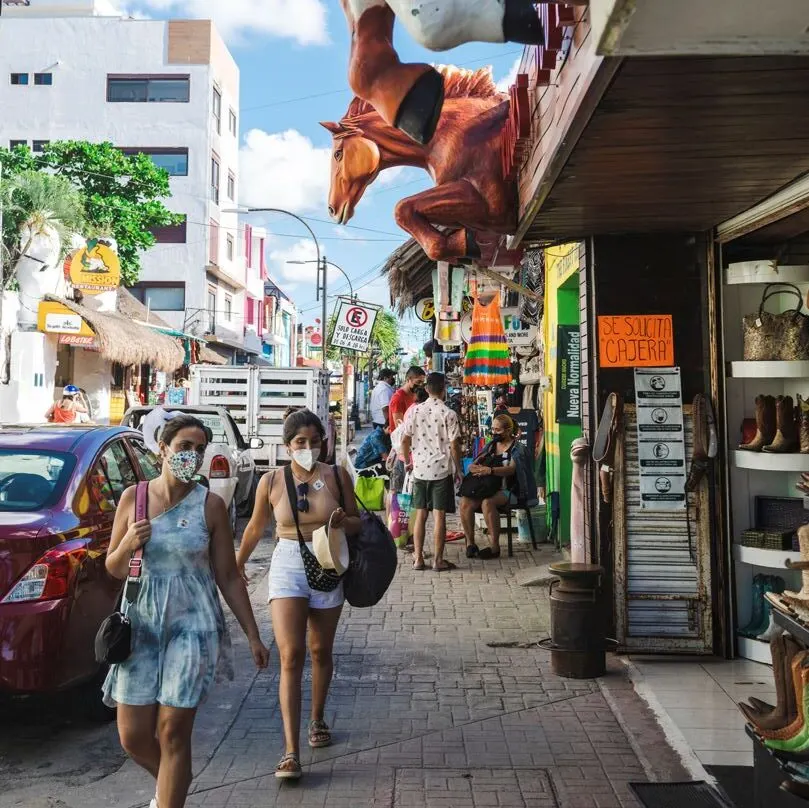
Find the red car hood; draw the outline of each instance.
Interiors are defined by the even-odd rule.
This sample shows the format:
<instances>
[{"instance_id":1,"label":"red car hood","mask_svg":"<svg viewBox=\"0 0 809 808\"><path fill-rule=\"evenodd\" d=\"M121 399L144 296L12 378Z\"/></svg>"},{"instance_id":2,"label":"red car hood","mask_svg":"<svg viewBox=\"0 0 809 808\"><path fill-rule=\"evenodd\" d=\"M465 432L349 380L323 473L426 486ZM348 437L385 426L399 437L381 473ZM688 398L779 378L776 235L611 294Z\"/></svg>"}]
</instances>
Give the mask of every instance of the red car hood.
<instances>
[{"instance_id":1,"label":"red car hood","mask_svg":"<svg viewBox=\"0 0 809 808\"><path fill-rule=\"evenodd\" d=\"M15 581L46 552L48 548L60 540L54 536L53 514L49 511L28 513L0 511L0 600L4 597ZM52 529L45 531L46 526Z\"/></svg>"}]
</instances>

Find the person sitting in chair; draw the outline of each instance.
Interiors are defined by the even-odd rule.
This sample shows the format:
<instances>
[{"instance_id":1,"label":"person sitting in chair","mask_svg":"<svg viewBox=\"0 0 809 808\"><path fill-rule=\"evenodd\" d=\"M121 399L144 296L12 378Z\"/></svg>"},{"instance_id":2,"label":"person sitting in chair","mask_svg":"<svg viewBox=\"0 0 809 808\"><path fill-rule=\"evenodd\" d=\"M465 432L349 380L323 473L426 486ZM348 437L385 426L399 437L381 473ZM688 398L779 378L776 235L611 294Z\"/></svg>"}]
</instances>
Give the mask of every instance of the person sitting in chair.
<instances>
[{"instance_id":1,"label":"person sitting in chair","mask_svg":"<svg viewBox=\"0 0 809 808\"><path fill-rule=\"evenodd\" d=\"M536 489L532 472L532 459L526 447L517 440L518 427L506 412L494 416L492 423L492 439L469 467L469 473L475 477L495 476L502 481L490 496L480 499L462 496L460 502L460 515L466 541L466 558L494 559L500 557L500 520L499 509L506 504L517 505L520 499L534 498ZM490 546L479 550L475 541L475 513L482 510L489 532Z\"/></svg>"},{"instance_id":2,"label":"person sitting in chair","mask_svg":"<svg viewBox=\"0 0 809 808\"><path fill-rule=\"evenodd\" d=\"M390 451L390 444L389 437L390 431L389 426L378 425L368 434L360 446L353 461L355 467L358 471L375 467L385 463Z\"/></svg>"}]
</instances>

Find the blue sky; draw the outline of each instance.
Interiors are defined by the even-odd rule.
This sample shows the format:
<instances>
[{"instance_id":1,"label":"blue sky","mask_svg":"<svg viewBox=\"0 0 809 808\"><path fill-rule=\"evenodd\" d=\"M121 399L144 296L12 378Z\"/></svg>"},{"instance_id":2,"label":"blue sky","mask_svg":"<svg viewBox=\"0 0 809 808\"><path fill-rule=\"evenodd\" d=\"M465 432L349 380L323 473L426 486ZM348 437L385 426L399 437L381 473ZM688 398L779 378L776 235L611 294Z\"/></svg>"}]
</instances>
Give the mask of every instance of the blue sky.
<instances>
[{"instance_id":1,"label":"blue sky","mask_svg":"<svg viewBox=\"0 0 809 808\"><path fill-rule=\"evenodd\" d=\"M317 122L342 118L352 96L346 78L349 44L348 29L338 0L130 0L127 10L155 17L212 17L231 49L241 71L241 179L240 202L245 205L282 207L308 218L328 258L343 268L351 278L361 299L389 305L387 286L377 270L391 252L408 237L395 223L392 214L395 202L432 184L425 172L413 169L384 172L367 192L348 228L329 224L326 205L331 137ZM270 272L294 300L307 324L320 314L314 296L314 267L292 266L285 261L314 258L314 247L300 225L287 216L252 217L249 221L266 226L270 232L295 237L272 237L269 248ZM451 64L473 68L491 65L498 82L514 72L521 50L519 45L470 44L445 53L431 53L417 46L404 31L397 29L396 45L403 60ZM414 318L404 323L404 342L416 344L427 336ZM329 274L329 292L347 292L346 284L335 270Z\"/></svg>"}]
</instances>

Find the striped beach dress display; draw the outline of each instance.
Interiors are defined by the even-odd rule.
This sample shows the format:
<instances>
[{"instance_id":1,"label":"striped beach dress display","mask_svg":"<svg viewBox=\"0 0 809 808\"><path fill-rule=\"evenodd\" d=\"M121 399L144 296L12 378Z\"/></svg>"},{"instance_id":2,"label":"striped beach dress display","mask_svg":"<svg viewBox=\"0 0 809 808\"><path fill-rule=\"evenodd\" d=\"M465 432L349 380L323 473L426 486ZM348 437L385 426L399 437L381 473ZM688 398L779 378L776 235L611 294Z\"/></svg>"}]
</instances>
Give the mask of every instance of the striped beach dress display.
<instances>
[{"instance_id":1,"label":"striped beach dress display","mask_svg":"<svg viewBox=\"0 0 809 808\"><path fill-rule=\"evenodd\" d=\"M509 383L511 379L510 352L503 326L500 307L499 295L495 295L489 305L483 305L478 297L475 300L472 319L472 332L464 363L464 384L478 386L491 386Z\"/></svg>"}]
</instances>

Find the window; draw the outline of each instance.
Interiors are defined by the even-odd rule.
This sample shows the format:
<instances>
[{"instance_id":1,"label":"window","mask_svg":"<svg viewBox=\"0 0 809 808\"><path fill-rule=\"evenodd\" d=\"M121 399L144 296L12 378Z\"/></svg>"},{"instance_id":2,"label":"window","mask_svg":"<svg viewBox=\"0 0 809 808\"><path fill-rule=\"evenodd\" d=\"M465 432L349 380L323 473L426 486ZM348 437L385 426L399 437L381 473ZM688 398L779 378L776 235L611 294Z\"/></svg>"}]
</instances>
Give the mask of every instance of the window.
<instances>
[{"instance_id":1,"label":"window","mask_svg":"<svg viewBox=\"0 0 809 808\"><path fill-rule=\"evenodd\" d=\"M186 243L187 237L187 221L185 215L179 224L153 228L151 231L155 238L157 243L166 244L177 244Z\"/></svg>"},{"instance_id":2,"label":"window","mask_svg":"<svg viewBox=\"0 0 809 808\"><path fill-rule=\"evenodd\" d=\"M234 110L231 107L229 110L229 118L228 125L229 131L235 138L237 135L237 131L238 125L237 120L237 116Z\"/></svg>"},{"instance_id":3,"label":"window","mask_svg":"<svg viewBox=\"0 0 809 808\"><path fill-rule=\"evenodd\" d=\"M218 266L219 264L219 224L214 220L210 220L210 225L209 229L210 233L209 250L209 258L211 265Z\"/></svg>"},{"instance_id":4,"label":"window","mask_svg":"<svg viewBox=\"0 0 809 808\"><path fill-rule=\"evenodd\" d=\"M11 140L8 148L13 149L19 146L27 146L28 144L27 140Z\"/></svg>"},{"instance_id":5,"label":"window","mask_svg":"<svg viewBox=\"0 0 809 808\"><path fill-rule=\"evenodd\" d=\"M10 84L20 86L25 86L29 84L29 74L25 73L10 73Z\"/></svg>"},{"instance_id":6,"label":"window","mask_svg":"<svg viewBox=\"0 0 809 808\"><path fill-rule=\"evenodd\" d=\"M185 283L157 283L139 282L130 291L139 301L152 310L159 311L185 311Z\"/></svg>"},{"instance_id":7,"label":"window","mask_svg":"<svg viewBox=\"0 0 809 808\"><path fill-rule=\"evenodd\" d=\"M188 176L188 168L189 152L187 148L151 148L127 147L120 150L125 154L131 156L143 154L149 157L155 165L167 171L170 176Z\"/></svg>"},{"instance_id":8,"label":"window","mask_svg":"<svg viewBox=\"0 0 809 808\"><path fill-rule=\"evenodd\" d=\"M236 197L235 190L235 176L233 172L229 171L228 173L227 186L227 196L229 200L234 201Z\"/></svg>"},{"instance_id":9,"label":"window","mask_svg":"<svg viewBox=\"0 0 809 808\"><path fill-rule=\"evenodd\" d=\"M120 439L110 446L101 457L91 473L88 482L91 492L92 498L103 511L110 511L115 509L125 489L133 485L137 482L136 474Z\"/></svg>"},{"instance_id":10,"label":"window","mask_svg":"<svg viewBox=\"0 0 809 808\"><path fill-rule=\"evenodd\" d=\"M217 292L215 287L210 287L209 285L207 293L207 308L208 322L207 333L211 334L215 333L216 321Z\"/></svg>"},{"instance_id":11,"label":"window","mask_svg":"<svg viewBox=\"0 0 809 808\"><path fill-rule=\"evenodd\" d=\"M72 455L52 452L38 452L26 449L0 451L0 511L34 511L51 504L62 494L69 481L76 461Z\"/></svg>"},{"instance_id":12,"label":"window","mask_svg":"<svg viewBox=\"0 0 809 808\"><path fill-rule=\"evenodd\" d=\"M226 240L226 256L228 261L234 261L235 245L234 237L228 232Z\"/></svg>"},{"instance_id":13,"label":"window","mask_svg":"<svg viewBox=\"0 0 809 808\"><path fill-rule=\"evenodd\" d=\"M107 76L107 101L118 103L171 103L188 103L190 99L190 76Z\"/></svg>"},{"instance_id":14,"label":"window","mask_svg":"<svg viewBox=\"0 0 809 808\"><path fill-rule=\"evenodd\" d=\"M216 155L212 155L211 162L211 199L217 204L219 203L220 183L220 165L218 157Z\"/></svg>"},{"instance_id":15,"label":"window","mask_svg":"<svg viewBox=\"0 0 809 808\"><path fill-rule=\"evenodd\" d=\"M34 84L38 86L52 86L53 82L53 73L34 73Z\"/></svg>"},{"instance_id":16,"label":"window","mask_svg":"<svg viewBox=\"0 0 809 808\"><path fill-rule=\"evenodd\" d=\"M221 135L222 94L218 88L213 87L212 112L215 123L215 128L217 133Z\"/></svg>"},{"instance_id":17,"label":"window","mask_svg":"<svg viewBox=\"0 0 809 808\"><path fill-rule=\"evenodd\" d=\"M34 140L32 146L32 150L36 153L40 153L44 151L44 147L49 144L50 140Z\"/></svg>"},{"instance_id":18,"label":"window","mask_svg":"<svg viewBox=\"0 0 809 808\"><path fill-rule=\"evenodd\" d=\"M233 300L232 296L226 294L224 301L224 315L227 322L232 322L232 316Z\"/></svg>"},{"instance_id":19,"label":"window","mask_svg":"<svg viewBox=\"0 0 809 808\"><path fill-rule=\"evenodd\" d=\"M133 450L138 463L146 480L156 479L161 473L161 464L157 457L149 450L148 450L143 442L137 439L130 439L130 444Z\"/></svg>"}]
</instances>

